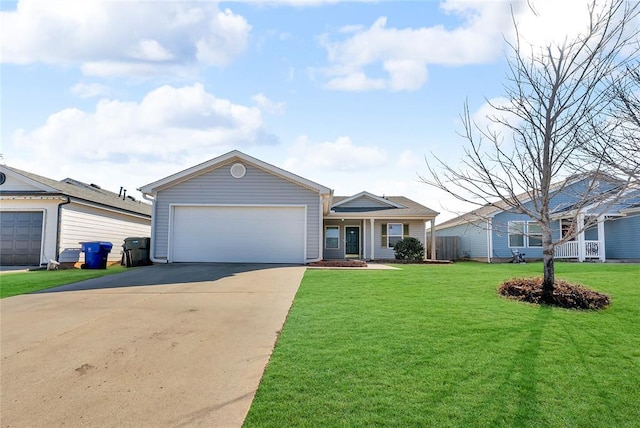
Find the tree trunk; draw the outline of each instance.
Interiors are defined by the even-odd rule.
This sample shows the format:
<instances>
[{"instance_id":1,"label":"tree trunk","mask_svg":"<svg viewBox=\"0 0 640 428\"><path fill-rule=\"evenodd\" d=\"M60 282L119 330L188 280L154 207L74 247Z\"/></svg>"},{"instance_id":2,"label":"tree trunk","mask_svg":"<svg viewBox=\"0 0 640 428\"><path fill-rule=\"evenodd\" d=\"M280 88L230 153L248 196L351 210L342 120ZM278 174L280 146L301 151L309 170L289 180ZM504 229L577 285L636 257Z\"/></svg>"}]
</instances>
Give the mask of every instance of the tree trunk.
<instances>
[{"instance_id":1,"label":"tree trunk","mask_svg":"<svg viewBox=\"0 0 640 428\"><path fill-rule=\"evenodd\" d=\"M548 303L552 301L553 292L555 287L555 278L554 255L554 245L553 245L551 228L547 226L542 226L542 233L543 255L543 300Z\"/></svg>"}]
</instances>

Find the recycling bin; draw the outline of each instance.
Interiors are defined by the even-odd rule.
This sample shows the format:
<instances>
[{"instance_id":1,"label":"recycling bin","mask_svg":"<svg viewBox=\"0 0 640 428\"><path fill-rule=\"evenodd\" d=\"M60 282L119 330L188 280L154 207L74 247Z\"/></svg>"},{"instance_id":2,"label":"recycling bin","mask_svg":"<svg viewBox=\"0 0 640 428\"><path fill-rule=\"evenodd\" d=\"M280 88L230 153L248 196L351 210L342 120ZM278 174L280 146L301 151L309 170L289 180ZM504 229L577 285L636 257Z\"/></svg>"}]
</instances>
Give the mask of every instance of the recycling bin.
<instances>
[{"instance_id":1,"label":"recycling bin","mask_svg":"<svg viewBox=\"0 0 640 428\"><path fill-rule=\"evenodd\" d=\"M96 241L94 242L79 242L82 246L82 250L85 254L85 262L80 268L93 269L106 269L108 256L113 246L111 242Z\"/></svg>"},{"instance_id":2,"label":"recycling bin","mask_svg":"<svg viewBox=\"0 0 640 428\"><path fill-rule=\"evenodd\" d=\"M129 237L124 240L123 249L122 265L129 267L148 265L152 263L149 257L150 241L150 237Z\"/></svg>"}]
</instances>

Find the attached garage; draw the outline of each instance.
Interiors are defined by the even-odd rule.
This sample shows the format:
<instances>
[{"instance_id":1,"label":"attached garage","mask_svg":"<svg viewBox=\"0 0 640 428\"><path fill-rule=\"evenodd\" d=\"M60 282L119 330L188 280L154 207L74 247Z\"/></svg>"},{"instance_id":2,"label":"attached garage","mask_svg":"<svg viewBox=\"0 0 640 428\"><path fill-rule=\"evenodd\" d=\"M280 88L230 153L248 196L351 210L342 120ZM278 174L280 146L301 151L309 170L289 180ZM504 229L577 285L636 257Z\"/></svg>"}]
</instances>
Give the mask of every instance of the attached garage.
<instances>
[{"instance_id":1,"label":"attached garage","mask_svg":"<svg viewBox=\"0 0 640 428\"><path fill-rule=\"evenodd\" d=\"M36 266L40 264L42 243L43 221L43 211L4 211L0 213L1 246L0 259L0 265L5 266Z\"/></svg>"},{"instance_id":2,"label":"attached garage","mask_svg":"<svg viewBox=\"0 0 640 428\"><path fill-rule=\"evenodd\" d=\"M305 252L306 244L306 206L212 206L208 205L182 206L172 206L170 253L170 261L177 262L242 262L265 263L304 263L306 258Z\"/></svg>"},{"instance_id":3,"label":"attached garage","mask_svg":"<svg viewBox=\"0 0 640 428\"><path fill-rule=\"evenodd\" d=\"M322 256L322 220L328 209L332 190L326 187L237 151L233 151L140 188L146 198L153 201L151 242L151 258L156 263L189 262L272 263L302 264L320 260Z\"/></svg>"}]
</instances>

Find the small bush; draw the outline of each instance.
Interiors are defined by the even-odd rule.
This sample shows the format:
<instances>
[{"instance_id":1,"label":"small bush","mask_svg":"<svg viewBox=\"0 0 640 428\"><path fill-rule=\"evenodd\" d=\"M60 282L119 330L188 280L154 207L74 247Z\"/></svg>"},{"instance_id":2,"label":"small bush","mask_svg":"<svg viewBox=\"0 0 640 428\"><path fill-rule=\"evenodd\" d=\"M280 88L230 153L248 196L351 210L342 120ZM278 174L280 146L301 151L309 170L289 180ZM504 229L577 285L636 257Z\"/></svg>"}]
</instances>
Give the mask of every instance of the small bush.
<instances>
[{"instance_id":1,"label":"small bush","mask_svg":"<svg viewBox=\"0 0 640 428\"><path fill-rule=\"evenodd\" d=\"M606 307L610 304L610 298L605 294L594 291L580 285L570 283L560 280L556 280L552 300L549 302L544 300L542 286L543 278L516 278L504 282L498 289L499 294L512 299L537 304L549 304L565 308L574 309L602 309Z\"/></svg>"},{"instance_id":2,"label":"small bush","mask_svg":"<svg viewBox=\"0 0 640 428\"><path fill-rule=\"evenodd\" d=\"M417 239L412 237L408 237L401 240L395 244L394 248L395 254L395 259L400 260L414 262L420 262L424 260L424 248L421 242Z\"/></svg>"}]
</instances>

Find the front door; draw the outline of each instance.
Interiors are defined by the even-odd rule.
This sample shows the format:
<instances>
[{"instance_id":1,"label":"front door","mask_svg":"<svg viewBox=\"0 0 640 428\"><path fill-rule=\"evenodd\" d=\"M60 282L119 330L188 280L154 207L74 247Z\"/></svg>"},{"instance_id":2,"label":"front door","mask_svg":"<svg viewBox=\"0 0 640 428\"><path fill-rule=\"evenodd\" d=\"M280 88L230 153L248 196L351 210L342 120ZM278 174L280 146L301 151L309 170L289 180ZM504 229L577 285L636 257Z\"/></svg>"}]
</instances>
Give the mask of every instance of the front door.
<instances>
[{"instance_id":1,"label":"front door","mask_svg":"<svg viewBox=\"0 0 640 428\"><path fill-rule=\"evenodd\" d=\"M345 256L359 256L359 227L345 227L346 242L345 247Z\"/></svg>"}]
</instances>

